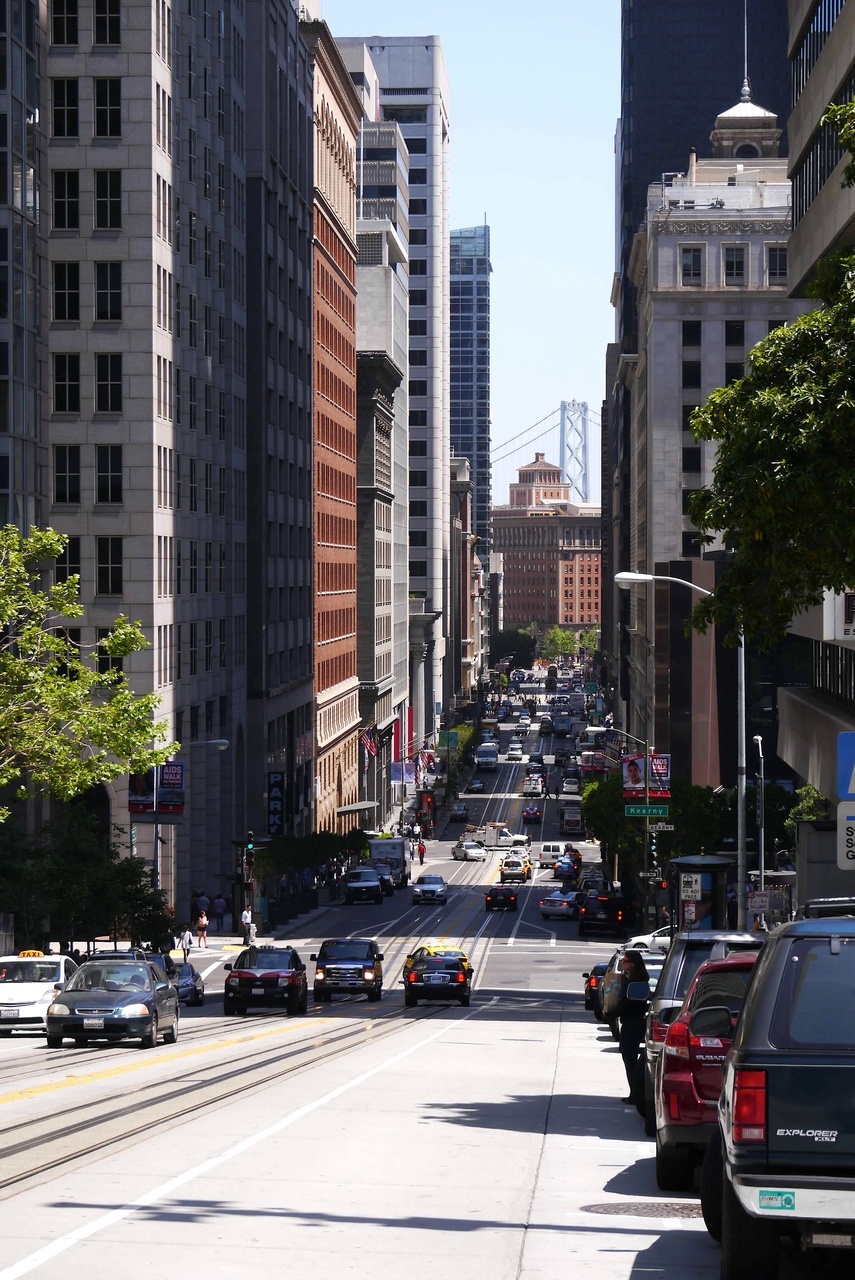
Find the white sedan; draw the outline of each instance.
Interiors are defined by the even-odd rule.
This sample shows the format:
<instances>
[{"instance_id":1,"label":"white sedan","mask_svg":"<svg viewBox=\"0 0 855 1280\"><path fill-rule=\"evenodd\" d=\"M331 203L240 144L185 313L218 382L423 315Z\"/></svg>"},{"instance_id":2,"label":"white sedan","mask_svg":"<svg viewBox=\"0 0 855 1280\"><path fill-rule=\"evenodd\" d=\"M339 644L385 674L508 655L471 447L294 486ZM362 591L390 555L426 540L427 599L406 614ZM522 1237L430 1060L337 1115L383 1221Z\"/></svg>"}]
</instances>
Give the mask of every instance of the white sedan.
<instances>
[{"instance_id":1,"label":"white sedan","mask_svg":"<svg viewBox=\"0 0 855 1280\"><path fill-rule=\"evenodd\" d=\"M32 951L0 957L0 1035L9 1036L13 1030L45 1032L47 1009L54 1000L58 989L72 976L78 967L70 957Z\"/></svg>"},{"instance_id":2,"label":"white sedan","mask_svg":"<svg viewBox=\"0 0 855 1280\"><path fill-rule=\"evenodd\" d=\"M671 940L671 930L669 926L665 926L651 933L634 936L626 942L625 946L629 949L666 951L670 948Z\"/></svg>"},{"instance_id":3,"label":"white sedan","mask_svg":"<svg viewBox=\"0 0 855 1280\"><path fill-rule=\"evenodd\" d=\"M479 842L471 841L458 841L452 849L452 859L466 861L485 861L487 856L487 851L485 846Z\"/></svg>"}]
</instances>

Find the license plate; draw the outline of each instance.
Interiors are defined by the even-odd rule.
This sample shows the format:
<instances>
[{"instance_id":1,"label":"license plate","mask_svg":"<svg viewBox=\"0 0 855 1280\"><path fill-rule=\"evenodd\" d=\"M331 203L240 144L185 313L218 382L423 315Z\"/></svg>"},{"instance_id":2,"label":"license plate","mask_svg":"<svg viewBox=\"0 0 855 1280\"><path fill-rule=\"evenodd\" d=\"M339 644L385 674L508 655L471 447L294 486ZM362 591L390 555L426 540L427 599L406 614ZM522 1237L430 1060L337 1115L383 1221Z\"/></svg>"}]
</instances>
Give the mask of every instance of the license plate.
<instances>
[{"instance_id":1,"label":"license plate","mask_svg":"<svg viewBox=\"0 0 855 1280\"><path fill-rule=\"evenodd\" d=\"M595 919L602 920L606 919L606 913L602 912L595 912Z\"/></svg>"},{"instance_id":2,"label":"license plate","mask_svg":"<svg viewBox=\"0 0 855 1280\"><path fill-rule=\"evenodd\" d=\"M425 975L424 981L429 984L443 984L447 983L448 979L446 975Z\"/></svg>"},{"instance_id":3,"label":"license plate","mask_svg":"<svg viewBox=\"0 0 855 1280\"><path fill-rule=\"evenodd\" d=\"M84 1030L99 1030L104 1028L104 1021L103 1017L91 1017L83 1019L83 1026Z\"/></svg>"},{"instance_id":4,"label":"license plate","mask_svg":"<svg viewBox=\"0 0 855 1280\"><path fill-rule=\"evenodd\" d=\"M15 1019L19 1017L19 1009L15 1008L3 1008L0 1012L0 1019Z\"/></svg>"},{"instance_id":5,"label":"license plate","mask_svg":"<svg viewBox=\"0 0 855 1280\"><path fill-rule=\"evenodd\" d=\"M254 995L264 995L264 989L261 985L257 987L253 987L251 993Z\"/></svg>"}]
</instances>

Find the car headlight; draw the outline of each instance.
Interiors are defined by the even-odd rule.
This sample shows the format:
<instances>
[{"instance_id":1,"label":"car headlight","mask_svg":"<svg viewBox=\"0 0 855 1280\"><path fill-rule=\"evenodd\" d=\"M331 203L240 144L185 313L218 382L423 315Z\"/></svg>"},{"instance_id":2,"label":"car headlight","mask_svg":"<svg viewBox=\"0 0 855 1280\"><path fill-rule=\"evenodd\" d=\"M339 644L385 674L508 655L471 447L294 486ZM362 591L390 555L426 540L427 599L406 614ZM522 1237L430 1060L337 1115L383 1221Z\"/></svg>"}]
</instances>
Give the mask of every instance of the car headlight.
<instances>
[{"instance_id":1,"label":"car headlight","mask_svg":"<svg viewBox=\"0 0 855 1280\"><path fill-rule=\"evenodd\" d=\"M61 1003L52 1003L47 1010L48 1015L59 1016L69 1016L71 1011L70 1011L69 1007Z\"/></svg>"},{"instance_id":2,"label":"car headlight","mask_svg":"<svg viewBox=\"0 0 855 1280\"><path fill-rule=\"evenodd\" d=\"M226 982L226 986L234 986L239 984L239 978L235 975L230 975Z\"/></svg>"},{"instance_id":3,"label":"car headlight","mask_svg":"<svg viewBox=\"0 0 855 1280\"><path fill-rule=\"evenodd\" d=\"M322 968L317 968L315 975L315 981L325 981L325 972Z\"/></svg>"},{"instance_id":4,"label":"car headlight","mask_svg":"<svg viewBox=\"0 0 855 1280\"><path fill-rule=\"evenodd\" d=\"M52 990L47 990L38 999L37 1003L49 1003L53 1001L56 993Z\"/></svg>"},{"instance_id":5,"label":"car headlight","mask_svg":"<svg viewBox=\"0 0 855 1280\"><path fill-rule=\"evenodd\" d=\"M144 1004L139 1003L122 1006L116 1012L128 1018L146 1017L150 1016L150 1009Z\"/></svg>"},{"instance_id":6,"label":"car headlight","mask_svg":"<svg viewBox=\"0 0 855 1280\"><path fill-rule=\"evenodd\" d=\"M365 968L363 976L365 981L373 981L375 976L373 969Z\"/></svg>"}]
</instances>

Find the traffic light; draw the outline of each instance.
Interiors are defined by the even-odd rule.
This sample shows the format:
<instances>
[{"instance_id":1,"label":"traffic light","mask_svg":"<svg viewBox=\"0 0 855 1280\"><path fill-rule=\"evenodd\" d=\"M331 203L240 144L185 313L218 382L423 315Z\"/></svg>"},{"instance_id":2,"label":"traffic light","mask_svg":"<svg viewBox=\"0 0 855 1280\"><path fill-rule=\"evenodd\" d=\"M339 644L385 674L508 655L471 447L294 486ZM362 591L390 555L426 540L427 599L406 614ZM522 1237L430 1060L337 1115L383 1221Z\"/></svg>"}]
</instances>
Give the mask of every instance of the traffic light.
<instances>
[{"instance_id":1,"label":"traffic light","mask_svg":"<svg viewBox=\"0 0 855 1280\"><path fill-rule=\"evenodd\" d=\"M254 865L254 833L248 830L245 845L245 856L247 869L249 873Z\"/></svg>"},{"instance_id":2,"label":"traffic light","mask_svg":"<svg viewBox=\"0 0 855 1280\"><path fill-rule=\"evenodd\" d=\"M655 832L650 832L650 848L651 866L654 871L658 871L657 848L657 837Z\"/></svg>"}]
</instances>

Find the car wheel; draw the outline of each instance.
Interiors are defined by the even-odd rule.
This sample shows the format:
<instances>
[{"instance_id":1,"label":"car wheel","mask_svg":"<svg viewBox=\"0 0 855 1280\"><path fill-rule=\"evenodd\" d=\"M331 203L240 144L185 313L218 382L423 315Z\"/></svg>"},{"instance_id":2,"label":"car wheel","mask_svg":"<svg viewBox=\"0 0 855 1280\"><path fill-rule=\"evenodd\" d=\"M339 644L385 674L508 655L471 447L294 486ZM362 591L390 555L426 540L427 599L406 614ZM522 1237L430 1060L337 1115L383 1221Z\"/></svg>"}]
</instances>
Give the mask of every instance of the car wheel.
<instances>
[{"instance_id":1,"label":"car wheel","mask_svg":"<svg viewBox=\"0 0 855 1280\"><path fill-rule=\"evenodd\" d=\"M164 1032L164 1043L171 1044L175 1044L178 1039L178 1035L179 1015L177 1009L175 1015L172 1027L168 1031Z\"/></svg>"},{"instance_id":2,"label":"car wheel","mask_svg":"<svg viewBox=\"0 0 855 1280\"><path fill-rule=\"evenodd\" d=\"M460 997L459 1003L463 1007L470 1007L470 995L467 991L467 993Z\"/></svg>"},{"instance_id":3,"label":"car wheel","mask_svg":"<svg viewBox=\"0 0 855 1280\"><path fill-rule=\"evenodd\" d=\"M324 993L317 989L313 989L313 1000L315 1003L319 1003L323 1001L324 997Z\"/></svg>"},{"instance_id":4,"label":"car wheel","mask_svg":"<svg viewBox=\"0 0 855 1280\"><path fill-rule=\"evenodd\" d=\"M716 1130L708 1144L701 1167L700 1182L700 1198L703 1217L708 1232L715 1241L720 1243L722 1236L722 1214L723 1170L722 1149L720 1133Z\"/></svg>"},{"instance_id":5,"label":"car wheel","mask_svg":"<svg viewBox=\"0 0 855 1280\"><path fill-rule=\"evenodd\" d=\"M298 1010L299 1015L306 1016L308 1009L308 990L306 987L302 993Z\"/></svg>"},{"instance_id":6,"label":"car wheel","mask_svg":"<svg viewBox=\"0 0 855 1280\"><path fill-rule=\"evenodd\" d=\"M382 904L384 896L382 892L374 898L375 904Z\"/></svg>"},{"instance_id":7,"label":"car wheel","mask_svg":"<svg viewBox=\"0 0 855 1280\"><path fill-rule=\"evenodd\" d=\"M156 1014L153 1014L149 1032L141 1037L141 1047L144 1049L150 1049L156 1047L158 1036L158 1022Z\"/></svg>"},{"instance_id":8,"label":"car wheel","mask_svg":"<svg viewBox=\"0 0 855 1280\"><path fill-rule=\"evenodd\" d=\"M657 1131L656 1139L655 1170L657 1185L662 1191L690 1190L693 1182L694 1165L691 1149L680 1146L663 1146Z\"/></svg>"},{"instance_id":9,"label":"car wheel","mask_svg":"<svg viewBox=\"0 0 855 1280\"><path fill-rule=\"evenodd\" d=\"M62 1047L62 1037L48 1034L46 1038L46 1046L50 1049L58 1049Z\"/></svg>"},{"instance_id":10,"label":"car wheel","mask_svg":"<svg viewBox=\"0 0 855 1280\"><path fill-rule=\"evenodd\" d=\"M418 1002L415 994L408 990L409 991L405 991L405 1006L409 1008L416 1007Z\"/></svg>"},{"instance_id":11,"label":"car wheel","mask_svg":"<svg viewBox=\"0 0 855 1280\"><path fill-rule=\"evenodd\" d=\"M652 1080L649 1071L645 1068L644 1097L645 1108L644 1117L644 1126L645 1134L649 1137L655 1136L656 1130L655 1105L655 1100Z\"/></svg>"},{"instance_id":12,"label":"car wheel","mask_svg":"<svg viewBox=\"0 0 855 1280\"><path fill-rule=\"evenodd\" d=\"M490 904L485 904L485 911L489 913L492 909L492 908Z\"/></svg>"},{"instance_id":13,"label":"car wheel","mask_svg":"<svg viewBox=\"0 0 855 1280\"><path fill-rule=\"evenodd\" d=\"M762 1220L751 1216L743 1209L729 1180L724 1175L722 1183L722 1203L721 1280L774 1280L778 1275L780 1244L779 1225L773 1220Z\"/></svg>"},{"instance_id":14,"label":"car wheel","mask_svg":"<svg viewBox=\"0 0 855 1280\"><path fill-rule=\"evenodd\" d=\"M332 1003L333 996L333 992L324 992L323 995L323 1000L327 1003Z\"/></svg>"},{"instance_id":15,"label":"car wheel","mask_svg":"<svg viewBox=\"0 0 855 1280\"><path fill-rule=\"evenodd\" d=\"M202 1006L204 1003L204 992L198 993L198 998L196 1002L197 1006Z\"/></svg>"},{"instance_id":16,"label":"car wheel","mask_svg":"<svg viewBox=\"0 0 855 1280\"><path fill-rule=\"evenodd\" d=\"M377 1002L380 998L380 991L377 989L370 989L367 993L367 997L369 1002Z\"/></svg>"}]
</instances>

